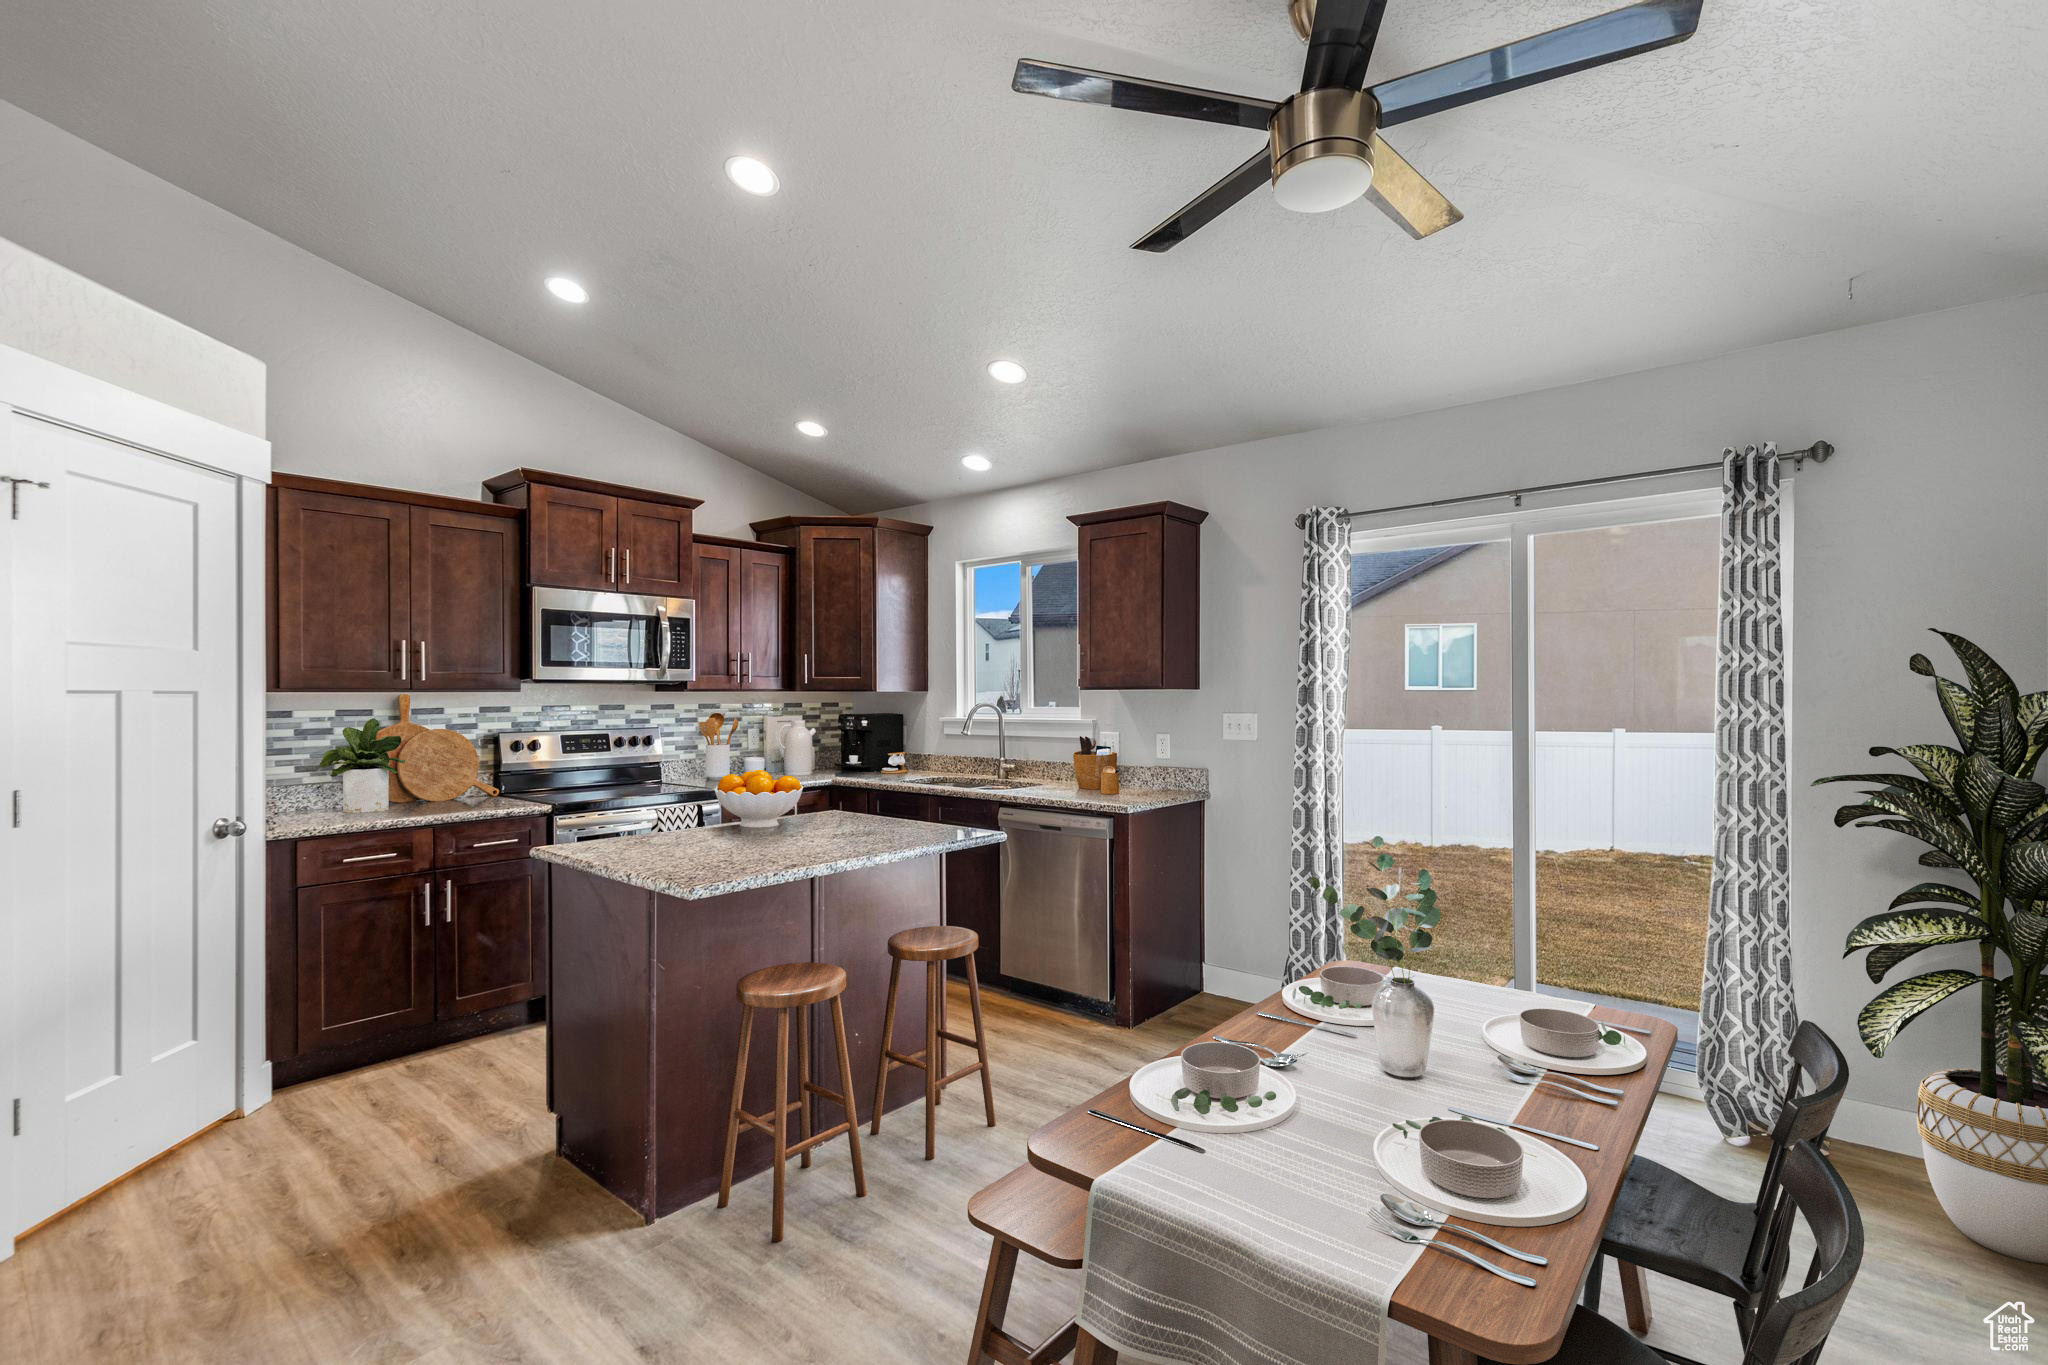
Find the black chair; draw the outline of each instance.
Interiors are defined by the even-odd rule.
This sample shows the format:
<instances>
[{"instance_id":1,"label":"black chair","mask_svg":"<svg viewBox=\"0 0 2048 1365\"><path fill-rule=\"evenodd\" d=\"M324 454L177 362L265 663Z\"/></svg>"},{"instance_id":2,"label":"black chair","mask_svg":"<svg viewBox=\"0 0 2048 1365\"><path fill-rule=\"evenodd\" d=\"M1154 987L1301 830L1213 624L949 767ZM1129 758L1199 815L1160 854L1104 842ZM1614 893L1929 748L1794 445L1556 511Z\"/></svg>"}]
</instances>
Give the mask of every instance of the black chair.
<instances>
[{"instance_id":1,"label":"black chair","mask_svg":"<svg viewBox=\"0 0 2048 1365\"><path fill-rule=\"evenodd\" d=\"M1794 1207L1805 1220L1817 1246L1803 1288L1789 1295L1766 1294L1744 1348L1743 1365L1815 1365L1858 1273L1864 1248L1860 1217L1845 1184L1810 1139L1793 1145L1777 1173L1789 1213ZM1687 1358L1655 1350L1592 1309L1577 1308L1560 1348L1549 1365L1697 1365Z\"/></svg>"},{"instance_id":2,"label":"black chair","mask_svg":"<svg viewBox=\"0 0 2048 1365\"><path fill-rule=\"evenodd\" d=\"M1641 1272L1646 1268L1727 1297L1734 1302L1739 1332L1747 1340L1759 1305L1783 1275L1790 1216L1778 1195L1787 1152L1796 1143L1825 1137L1845 1090L1849 1073L1845 1055L1819 1027L1802 1021L1791 1044L1793 1065L1787 1093L1771 1133L1771 1150L1755 1202L1747 1204L1723 1198L1663 1165L1635 1155L1610 1216L1583 1295L1584 1306L1598 1312L1605 1255L1617 1258L1629 1327L1641 1334L1650 1330L1650 1307Z\"/></svg>"}]
</instances>

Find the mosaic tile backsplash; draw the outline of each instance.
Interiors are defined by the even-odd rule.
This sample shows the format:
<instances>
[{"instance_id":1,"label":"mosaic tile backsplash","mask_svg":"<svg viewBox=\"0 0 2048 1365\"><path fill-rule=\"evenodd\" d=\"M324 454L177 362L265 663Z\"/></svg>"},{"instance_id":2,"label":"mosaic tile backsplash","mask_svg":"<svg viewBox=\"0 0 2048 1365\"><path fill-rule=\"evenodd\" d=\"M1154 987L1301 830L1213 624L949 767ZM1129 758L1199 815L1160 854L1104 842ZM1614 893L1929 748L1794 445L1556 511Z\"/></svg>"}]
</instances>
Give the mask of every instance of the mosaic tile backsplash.
<instances>
[{"instance_id":1,"label":"mosaic tile backsplash","mask_svg":"<svg viewBox=\"0 0 2048 1365\"><path fill-rule=\"evenodd\" d=\"M476 743L488 774L494 750L486 738L499 732L654 726L662 733L664 751L673 758L695 759L700 772L703 740L696 723L714 711L743 717L733 744L738 755L762 752L762 721L771 716L800 715L817 730L817 768L823 772L838 768L838 716L849 707L837 700L762 699L642 691L616 701L548 698L561 690L529 687L520 694L428 694L430 702L415 702L410 714L414 724L460 732ZM316 764L321 756L341 741L341 732L373 716L386 725L397 722L397 704L272 694L266 714L265 782L313 785L339 782Z\"/></svg>"}]
</instances>

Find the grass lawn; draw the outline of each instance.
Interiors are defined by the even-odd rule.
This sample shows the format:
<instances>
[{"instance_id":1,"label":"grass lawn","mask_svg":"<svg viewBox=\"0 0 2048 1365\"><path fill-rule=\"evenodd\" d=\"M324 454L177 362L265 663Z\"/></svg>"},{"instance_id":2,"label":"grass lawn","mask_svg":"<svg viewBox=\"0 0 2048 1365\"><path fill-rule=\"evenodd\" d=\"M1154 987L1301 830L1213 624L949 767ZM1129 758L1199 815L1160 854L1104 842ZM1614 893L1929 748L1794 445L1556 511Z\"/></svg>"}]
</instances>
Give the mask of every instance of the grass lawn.
<instances>
[{"instance_id":1,"label":"grass lawn","mask_svg":"<svg viewBox=\"0 0 2048 1365\"><path fill-rule=\"evenodd\" d=\"M1712 858L1601 851L1537 854L1538 980L1549 985L1697 1010L1704 951ZM1506 849L1388 844L1396 872L1382 874L1373 865L1377 849L1359 843L1346 848L1346 900L1372 905L1363 888L1395 879L1412 891L1416 869L1429 868L1443 915L1432 947L1408 964L1429 972L1505 985L1513 973L1511 850ZM1362 940L1346 934L1345 956L1364 960L1371 956Z\"/></svg>"}]
</instances>

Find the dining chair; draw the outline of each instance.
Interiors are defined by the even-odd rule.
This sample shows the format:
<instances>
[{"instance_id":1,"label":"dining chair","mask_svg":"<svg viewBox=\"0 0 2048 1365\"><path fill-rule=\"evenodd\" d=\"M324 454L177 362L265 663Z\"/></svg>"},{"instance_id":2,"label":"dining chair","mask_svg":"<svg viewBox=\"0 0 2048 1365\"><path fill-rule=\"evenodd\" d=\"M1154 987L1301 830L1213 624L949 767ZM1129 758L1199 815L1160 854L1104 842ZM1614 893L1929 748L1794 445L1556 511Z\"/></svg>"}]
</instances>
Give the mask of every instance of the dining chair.
<instances>
[{"instance_id":1,"label":"dining chair","mask_svg":"<svg viewBox=\"0 0 2048 1365\"><path fill-rule=\"evenodd\" d=\"M1815 1365L1859 1271L1864 1248L1860 1214L1844 1182L1811 1139L1792 1144L1777 1173L1788 1213L1795 1208L1815 1241L1815 1253L1802 1289L1790 1294L1767 1293L1744 1346L1743 1365ZM1688 1358L1653 1348L1590 1308L1578 1307L1559 1350L1550 1359L1549 1365L1698 1365Z\"/></svg>"},{"instance_id":2,"label":"dining chair","mask_svg":"<svg viewBox=\"0 0 2048 1365\"><path fill-rule=\"evenodd\" d=\"M1772 1129L1770 1152L1754 1203L1727 1199L1647 1157L1633 1156L1609 1219L1581 1301L1597 1313L1606 1255L1617 1258L1629 1328L1641 1334L1650 1330L1650 1308L1642 1271L1651 1270L1727 1297L1734 1302L1739 1332L1747 1340L1761 1299L1783 1275L1790 1216L1778 1195L1788 1151L1799 1142L1824 1138L1843 1096L1848 1078L1847 1058L1827 1034L1809 1021L1801 1023L1791 1044L1792 1064L1787 1092Z\"/></svg>"}]
</instances>

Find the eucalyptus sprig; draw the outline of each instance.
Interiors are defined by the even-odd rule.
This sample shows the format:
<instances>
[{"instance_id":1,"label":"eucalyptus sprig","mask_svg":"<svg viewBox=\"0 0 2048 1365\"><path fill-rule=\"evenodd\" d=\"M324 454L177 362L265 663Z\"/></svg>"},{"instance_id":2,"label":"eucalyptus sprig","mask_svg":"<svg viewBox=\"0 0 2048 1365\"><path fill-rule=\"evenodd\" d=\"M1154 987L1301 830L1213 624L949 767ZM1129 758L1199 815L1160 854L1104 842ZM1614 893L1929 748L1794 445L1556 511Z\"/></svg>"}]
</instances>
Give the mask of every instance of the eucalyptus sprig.
<instances>
[{"instance_id":1,"label":"eucalyptus sprig","mask_svg":"<svg viewBox=\"0 0 2048 1365\"><path fill-rule=\"evenodd\" d=\"M1192 1097L1193 1106L1198 1114L1207 1115L1212 1106L1220 1108L1226 1113L1237 1114L1241 1103L1251 1109L1259 1109L1264 1103L1278 1100L1276 1091L1268 1091L1262 1095L1254 1094L1241 1100L1227 1096L1214 1096L1206 1089L1195 1091L1184 1087L1176 1090L1171 1097L1171 1106L1178 1112L1182 1099Z\"/></svg>"},{"instance_id":2,"label":"eucalyptus sprig","mask_svg":"<svg viewBox=\"0 0 2048 1365\"><path fill-rule=\"evenodd\" d=\"M1418 870L1414 891L1404 894L1400 881L1366 887L1366 894L1386 908L1373 915L1361 904L1338 910L1339 896L1335 889L1313 874L1307 880L1352 932L1367 940L1372 955L1389 964L1397 976L1404 974L1403 960L1409 953L1427 950L1433 943L1433 932L1443 917L1428 869ZM1394 869L1393 855L1385 851L1385 839L1376 835L1369 843L1378 851L1374 867L1383 872ZM1407 942L1404 947L1401 936L1405 931Z\"/></svg>"}]
</instances>

